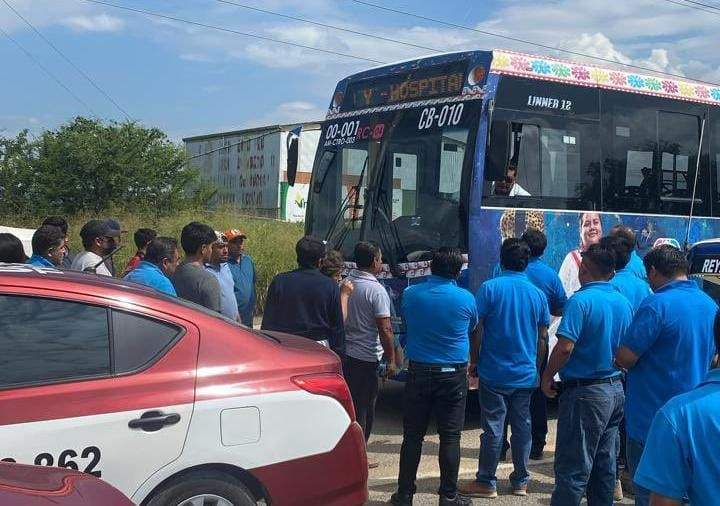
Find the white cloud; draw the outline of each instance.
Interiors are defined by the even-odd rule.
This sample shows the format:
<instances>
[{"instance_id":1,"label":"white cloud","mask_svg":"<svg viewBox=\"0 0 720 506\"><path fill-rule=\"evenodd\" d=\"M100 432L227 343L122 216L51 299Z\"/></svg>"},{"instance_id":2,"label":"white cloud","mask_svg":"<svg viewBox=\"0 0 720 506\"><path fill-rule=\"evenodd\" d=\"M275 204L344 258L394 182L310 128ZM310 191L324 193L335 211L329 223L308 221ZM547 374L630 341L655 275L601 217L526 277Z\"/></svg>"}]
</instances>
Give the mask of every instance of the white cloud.
<instances>
[{"instance_id":1,"label":"white cloud","mask_svg":"<svg viewBox=\"0 0 720 506\"><path fill-rule=\"evenodd\" d=\"M103 14L92 16L75 16L66 18L62 20L62 24L74 29L82 31L101 32L117 32L122 30L125 24L123 19Z\"/></svg>"},{"instance_id":2,"label":"white cloud","mask_svg":"<svg viewBox=\"0 0 720 506\"><path fill-rule=\"evenodd\" d=\"M307 122L318 121L324 118L327 110L316 104L304 101L290 101L281 103L271 111L259 118L249 120L243 123L242 128L248 128L272 124L289 124Z\"/></svg>"}]
</instances>

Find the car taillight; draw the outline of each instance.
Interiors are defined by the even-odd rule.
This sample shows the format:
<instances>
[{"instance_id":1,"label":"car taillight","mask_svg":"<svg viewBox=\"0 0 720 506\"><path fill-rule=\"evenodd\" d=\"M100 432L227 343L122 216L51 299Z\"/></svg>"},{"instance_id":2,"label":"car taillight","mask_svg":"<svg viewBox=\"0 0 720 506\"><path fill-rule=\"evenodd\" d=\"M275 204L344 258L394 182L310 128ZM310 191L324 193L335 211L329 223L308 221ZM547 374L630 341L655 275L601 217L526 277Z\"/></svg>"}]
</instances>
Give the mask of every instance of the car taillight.
<instances>
[{"instance_id":1,"label":"car taillight","mask_svg":"<svg viewBox=\"0 0 720 506\"><path fill-rule=\"evenodd\" d=\"M351 421L355 421L355 411L351 395L348 387L343 377L338 374L332 373L317 374L298 376L292 378L293 383L304 390L313 394L328 396L338 401L344 408L350 417Z\"/></svg>"}]
</instances>

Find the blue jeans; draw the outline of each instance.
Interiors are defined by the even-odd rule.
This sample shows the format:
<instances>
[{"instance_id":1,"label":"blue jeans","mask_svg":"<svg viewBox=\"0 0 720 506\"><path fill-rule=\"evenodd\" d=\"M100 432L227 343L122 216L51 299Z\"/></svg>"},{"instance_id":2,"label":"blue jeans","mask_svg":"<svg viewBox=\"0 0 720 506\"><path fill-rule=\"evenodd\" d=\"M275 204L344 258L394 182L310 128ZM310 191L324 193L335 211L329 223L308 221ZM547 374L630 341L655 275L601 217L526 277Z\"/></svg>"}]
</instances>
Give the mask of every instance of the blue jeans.
<instances>
[{"instance_id":1,"label":"blue jeans","mask_svg":"<svg viewBox=\"0 0 720 506\"><path fill-rule=\"evenodd\" d=\"M531 446L530 399L534 388L518 389L492 388L481 383L479 391L483 432L481 438L478 471L476 475L477 482L496 488L496 472L503 443L503 432L506 415L509 419L512 432L511 441L511 448L514 470L509 477L513 486L525 485L529 480L528 463Z\"/></svg>"},{"instance_id":2,"label":"blue jeans","mask_svg":"<svg viewBox=\"0 0 720 506\"><path fill-rule=\"evenodd\" d=\"M551 500L552 506L567 506L580 505L582 497L586 493L589 506L600 505L604 506L613 504L614 489L616 478L616 459L619 425L623 417L624 395L620 379L606 383L569 387L560 394L555 462L555 487Z\"/></svg>"},{"instance_id":3,"label":"blue jeans","mask_svg":"<svg viewBox=\"0 0 720 506\"><path fill-rule=\"evenodd\" d=\"M630 473L630 477L634 480L635 473L641 459L644 447L644 443L628 437L627 439L626 452L627 466ZM648 506L649 504L650 491L647 489L638 485L633 480L634 499L635 505L642 506Z\"/></svg>"}]
</instances>

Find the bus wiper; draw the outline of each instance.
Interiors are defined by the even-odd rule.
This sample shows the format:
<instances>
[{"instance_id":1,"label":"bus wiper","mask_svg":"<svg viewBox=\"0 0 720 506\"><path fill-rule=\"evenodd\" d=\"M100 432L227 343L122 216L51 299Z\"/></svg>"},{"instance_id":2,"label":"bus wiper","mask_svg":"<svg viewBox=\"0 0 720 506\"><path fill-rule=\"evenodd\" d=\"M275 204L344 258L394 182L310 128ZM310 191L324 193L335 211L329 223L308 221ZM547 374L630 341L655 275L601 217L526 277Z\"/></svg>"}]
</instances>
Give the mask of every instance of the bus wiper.
<instances>
[{"instance_id":1,"label":"bus wiper","mask_svg":"<svg viewBox=\"0 0 720 506\"><path fill-rule=\"evenodd\" d=\"M392 240L393 244L389 245L382 245L385 247L384 251L387 251L389 263L392 272L397 270L398 258L398 252L400 258L406 258L406 253L400 237L397 225L392 221L391 217L392 209L390 201L388 198L388 192L384 189L380 189L378 193L378 201L379 205L375 207L375 214L379 214L383 219L388 230L389 234L380 233L380 237L383 242L387 242L388 235ZM393 272L393 275L398 275L398 272Z\"/></svg>"},{"instance_id":2,"label":"bus wiper","mask_svg":"<svg viewBox=\"0 0 720 506\"><path fill-rule=\"evenodd\" d=\"M343 200L338 211L334 216L325 237L325 241L329 241L333 236L338 224L347 210L352 208L353 211L351 216L350 223L357 221L357 211L363 207L359 205L359 196L363 183L368 163L368 155L366 155L360 175L357 184L351 187L355 195L354 203L350 205L351 191L349 191ZM342 228L338 239L333 246L335 249L339 249L344 241L346 235L349 230L348 223L345 223Z\"/></svg>"}]
</instances>

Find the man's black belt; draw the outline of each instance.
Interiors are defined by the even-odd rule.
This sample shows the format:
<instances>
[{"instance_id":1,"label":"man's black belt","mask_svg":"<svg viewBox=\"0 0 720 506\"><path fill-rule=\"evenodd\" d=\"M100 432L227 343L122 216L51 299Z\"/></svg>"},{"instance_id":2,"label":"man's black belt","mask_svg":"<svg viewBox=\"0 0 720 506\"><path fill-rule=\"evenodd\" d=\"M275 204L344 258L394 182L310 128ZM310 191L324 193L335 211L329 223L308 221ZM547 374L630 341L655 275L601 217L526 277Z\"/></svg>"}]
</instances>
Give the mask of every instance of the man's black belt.
<instances>
[{"instance_id":1,"label":"man's black belt","mask_svg":"<svg viewBox=\"0 0 720 506\"><path fill-rule=\"evenodd\" d=\"M621 382L621 376L612 376L612 377L597 379L568 379L562 381L562 388L565 389L591 385Z\"/></svg>"},{"instance_id":2,"label":"man's black belt","mask_svg":"<svg viewBox=\"0 0 720 506\"><path fill-rule=\"evenodd\" d=\"M463 370L467 368L467 363L440 364L434 363L428 363L416 362L411 360L409 363L409 368L412 370L419 370L431 372L454 372Z\"/></svg>"}]
</instances>

